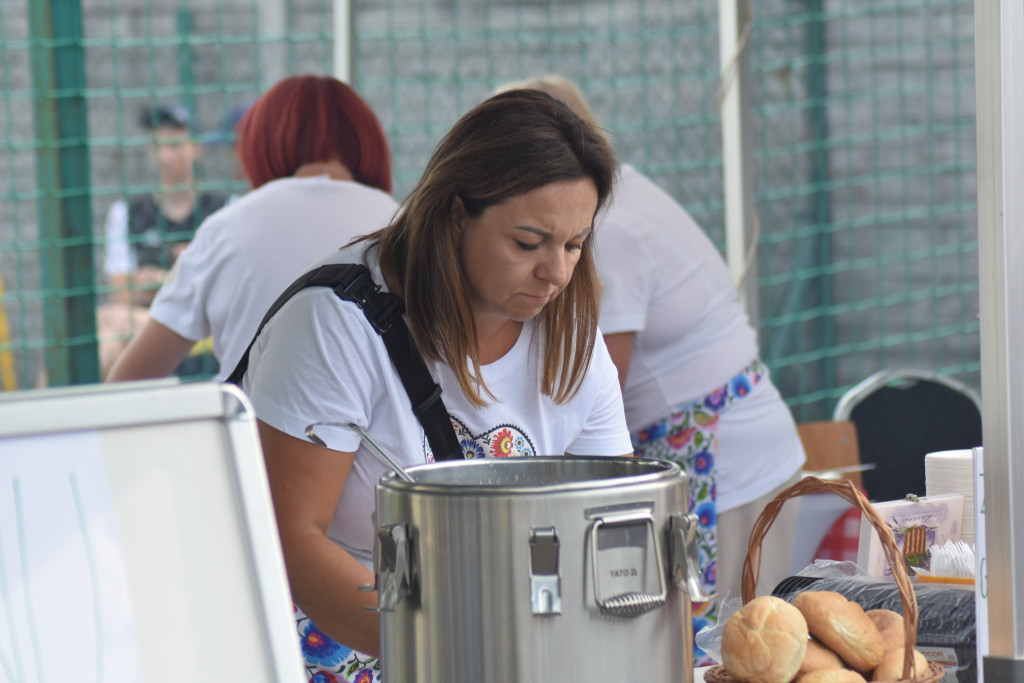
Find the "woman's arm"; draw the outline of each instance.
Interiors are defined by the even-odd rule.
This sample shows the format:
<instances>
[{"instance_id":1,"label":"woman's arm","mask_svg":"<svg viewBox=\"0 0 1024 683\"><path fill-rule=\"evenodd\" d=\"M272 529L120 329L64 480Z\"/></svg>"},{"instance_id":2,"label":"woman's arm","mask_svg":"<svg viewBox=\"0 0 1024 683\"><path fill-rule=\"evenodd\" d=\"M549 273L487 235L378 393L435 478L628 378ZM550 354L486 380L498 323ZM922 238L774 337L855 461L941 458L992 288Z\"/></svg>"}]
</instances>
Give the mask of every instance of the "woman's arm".
<instances>
[{"instance_id":1,"label":"woman's arm","mask_svg":"<svg viewBox=\"0 0 1024 683\"><path fill-rule=\"evenodd\" d=\"M259 420L258 424L286 567L294 601L324 633L340 643L363 653L376 656L379 649L378 615L364 608L377 606L377 593L357 591L359 584L373 584L374 576L360 562L329 539L328 530L354 460L354 453L345 453L324 448L288 435Z\"/></svg>"},{"instance_id":2,"label":"woman's arm","mask_svg":"<svg viewBox=\"0 0 1024 683\"><path fill-rule=\"evenodd\" d=\"M170 376L194 345L195 341L183 337L150 317L114 363L105 381L110 382L158 378Z\"/></svg>"},{"instance_id":3,"label":"woman's arm","mask_svg":"<svg viewBox=\"0 0 1024 683\"><path fill-rule=\"evenodd\" d=\"M618 373L620 389L624 389L631 359L631 350L635 332L624 332L604 335L604 340L612 360L617 369Z\"/></svg>"},{"instance_id":4,"label":"woman's arm","mask_svg":"<svg viewBox=\"0 0 1024 683\"><path fill-rule=\"evenodd\" d=\"M595 383L591 387L593 402L590 407L590 413L586 416L582 431L567 449L566 455L614 455L633 456L631 441L625 418L621 386L628 371L630 347L629 343L633 336L632 332L600 336L596 338L595 351L585 384ZM624 347L625 357L617 359L613 352L613 346ZM622 451L615 453L613 444L621 444ZM610 338L613 344L607 344ZM625 365L619 365L620 359Z\"/></svg>"}]
</instances>

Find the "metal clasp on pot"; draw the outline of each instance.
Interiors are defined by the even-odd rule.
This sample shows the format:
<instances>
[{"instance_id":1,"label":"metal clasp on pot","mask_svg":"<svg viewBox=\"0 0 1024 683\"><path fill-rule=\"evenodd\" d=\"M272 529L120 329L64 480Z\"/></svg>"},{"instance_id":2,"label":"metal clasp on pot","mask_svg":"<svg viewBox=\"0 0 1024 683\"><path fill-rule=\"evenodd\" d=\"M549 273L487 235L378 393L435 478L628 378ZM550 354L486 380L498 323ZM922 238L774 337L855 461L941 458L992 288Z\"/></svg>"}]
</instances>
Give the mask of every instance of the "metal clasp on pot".
<instances>
[{"instance_id":1,"label":"metal clasp on pot","mask_svg":"<svg viewBox=\"0 0 1024 683\"><path fill-rule=\"evenodd\" d=\"M559 573L559 542L554 526L532 529L530 544L531 577L531 594L532 610L534 614L561 614L560 578Z\"/></svg>"},{"instance_id":2,"label":"metal clasp on pot","mask_svg":"<svg viewBox=\"0 0 1024 683\"><path fill-rule=\"evenodd\" d=\"M696 542L696 534L699 521L695 513L671 515L669 527L671 568L672 580L680 590L687 591L692 602L705 602L711 599L704 592L699 579L701 574L698 549Z\"/></svg>"},{"instance_id":3,"label":"metal clasp on pot","mask_svg":"<svg viewBox=\"0 0 1024 683\"><path fill-rule=\"evenodd\" d=\"M377 550L378 554L375 558L376 582L378 593L378 611L393 611L401 600L411 592L413 582L408 531L404 525L396 524L378 528L377 534Z\"/></svg>"}]
</instances>

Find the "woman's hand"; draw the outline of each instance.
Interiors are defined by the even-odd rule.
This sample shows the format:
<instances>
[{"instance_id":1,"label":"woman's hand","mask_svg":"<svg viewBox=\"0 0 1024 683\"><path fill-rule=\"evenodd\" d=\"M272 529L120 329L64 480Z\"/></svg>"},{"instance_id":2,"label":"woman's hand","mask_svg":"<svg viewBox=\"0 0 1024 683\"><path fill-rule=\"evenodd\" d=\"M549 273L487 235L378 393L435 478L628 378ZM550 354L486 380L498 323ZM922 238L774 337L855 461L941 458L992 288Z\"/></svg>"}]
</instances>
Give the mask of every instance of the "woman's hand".
<instances>
[{"instance_id":1,"label":"woman's hand","mask_svg":"<svg viewBox=\"0 0 1024 683\"><path fill-rule=\"evenodd\" d=\"M342 644L363 653L376 656L379 649L378 617L376 612L364 609L376 607L377 593L358 591L357 586L374 582L373 574L352 556L329 539L328 530L354 460L354 454L330 450L290 436L258 420L259 428L285 562L294 601L321 631Z\"/></svg>"}]
</instances>

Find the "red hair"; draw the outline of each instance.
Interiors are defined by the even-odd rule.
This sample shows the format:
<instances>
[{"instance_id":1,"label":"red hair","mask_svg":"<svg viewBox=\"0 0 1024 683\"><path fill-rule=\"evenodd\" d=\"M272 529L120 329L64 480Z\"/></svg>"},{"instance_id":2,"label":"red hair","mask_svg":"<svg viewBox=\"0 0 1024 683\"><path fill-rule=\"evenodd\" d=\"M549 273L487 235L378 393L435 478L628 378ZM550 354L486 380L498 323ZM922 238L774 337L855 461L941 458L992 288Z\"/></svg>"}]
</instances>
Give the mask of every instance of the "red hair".
<instances>
[{"instance_id":1,"label":"red hair","mask_svg":"<svg viewBox=\"0 0 1024 683\"><path fill-rule=\"evenodd\" d=\"M282 79L256 101L236 127L238 154L246 176L254 189L275 179L291 176L301 166L308 163L337 160L348 168L356 181L390 193L392 188L390 152L385 134L378 119L370 107L351 87L330 76L298 75Z\"/></svg>"}]
</instances>

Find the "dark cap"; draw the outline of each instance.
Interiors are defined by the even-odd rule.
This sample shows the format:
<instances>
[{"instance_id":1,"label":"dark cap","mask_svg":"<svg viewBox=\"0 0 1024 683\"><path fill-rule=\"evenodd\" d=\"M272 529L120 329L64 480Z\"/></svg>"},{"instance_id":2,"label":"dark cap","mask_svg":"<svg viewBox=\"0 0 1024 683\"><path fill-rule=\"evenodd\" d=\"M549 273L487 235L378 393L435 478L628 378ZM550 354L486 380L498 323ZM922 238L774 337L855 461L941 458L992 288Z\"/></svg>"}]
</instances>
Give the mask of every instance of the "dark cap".
<instances>
[{"instance_id":1,"label":"dark cap","mask_svg":"<svg viewBox=\"0 0 1024 683\"><path fill-rule=\"evenodd\" d=\"M159 127L165 127L176 128L193 132L197 132L194 127L191 114L184 106L177 104L160 104L145 109L141 112L139 120L141 126L147 130L153 130Z\"/></svg>"}]
</instances>

